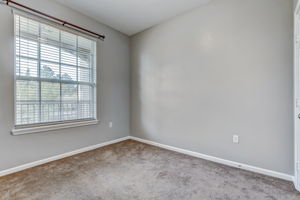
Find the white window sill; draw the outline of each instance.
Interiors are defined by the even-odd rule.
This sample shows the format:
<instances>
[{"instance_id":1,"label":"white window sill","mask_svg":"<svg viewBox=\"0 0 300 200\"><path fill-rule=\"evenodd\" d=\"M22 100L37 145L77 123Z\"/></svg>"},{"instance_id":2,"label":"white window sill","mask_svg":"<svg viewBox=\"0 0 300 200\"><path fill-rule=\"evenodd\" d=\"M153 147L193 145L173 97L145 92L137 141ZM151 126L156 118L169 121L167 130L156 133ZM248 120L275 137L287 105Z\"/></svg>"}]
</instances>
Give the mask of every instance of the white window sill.
<instances>
[{"instance_id":1,"label":"white window sill","mask_svg":"<svg viewBox=\"0 0 300 200\"><path fill-rule=\"evenodd\" d=\"M65 123L59 124L47 125L43 126L31 127L26 128L14 129L11 131L12 135L20 135L33 133L49 131L54 130L70 128L83 126L92 125L98 124L100 122L97 120L90 120L90 121L72 122Z\"/></svg>"}]
</instances>

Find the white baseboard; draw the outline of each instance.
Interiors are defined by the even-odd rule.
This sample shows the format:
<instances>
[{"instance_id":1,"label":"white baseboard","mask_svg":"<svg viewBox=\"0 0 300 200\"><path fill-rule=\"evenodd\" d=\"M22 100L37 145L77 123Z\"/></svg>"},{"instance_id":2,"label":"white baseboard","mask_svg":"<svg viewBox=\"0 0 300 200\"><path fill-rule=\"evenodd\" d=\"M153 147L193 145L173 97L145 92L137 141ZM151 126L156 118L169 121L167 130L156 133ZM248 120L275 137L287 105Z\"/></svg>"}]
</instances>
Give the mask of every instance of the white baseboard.
<instances>
[{"instance_id":1,"label":"white baseboard","mask_svg":"<svg viewBox=\"0 0 300 200\"><path fill-rule=\"evenodd\" d=\"M6 170L0 171L0 177L30 168L44 164L50 162L75 155L81 153L93 150L102 147L130 139L138 141L144 143L162 148L180 153L207 160L226 165L262 174L282 179L289 181L294 181L294 176L270 170L264 169L249 165L231 161L203 154L196 152L183 149L167 145L162 144L148 140L143 139L131 136L127 136L122 138L121 138L83 148L69 152L33 162L12 168ZM300 192L300 187L299 190Z\"/></svg>"},{"instance_id":2,"label":"white baseboard","mask_svg":"<svg viewBox=\"0 0 300 200\"><path fill-rule=\"evenodd\" d=\"M183 149L167 145L162 144L148 140L143 139L131 136L129 136L130 139L138 141L144 143L162 148L180 153L207 160L226 165L242 169L261 174L278 178L289 181L293 181L294 177L291 175L278 172L261 168L245 164L232 161L219 158L212 156L207 155L196 152Z\"/></svg>"},{"instance_id":3,"label":"white baseboard","mask_svg":"<svg viewBox=\"0 0 300 200\"><path fill-rule=\"evenodd\" d=\"M131 137L127 136L125 137L124 137L106 142L98 144L92 146L86 147L76 150L62 154L54 156L44 159L36 161L26 164L11 168L6 170L0 171L0 177L3 176L7 175L20 171L30 168L40 165L57 160L75 155L81 153L89 151L102 147L112 144L116 143L130 139L130 138Z\"/></svg>"},{"instance_id":4,"label":"white baseboard","mask_svg":"<svg viewBox=\"0 0 300 200\"><path fill-rule=\"evenodd\" d=\"M296 179L296 177L293 178L293 182L294 184L296 189L300 192L300 183L299 185Z\"/></svg>"}]
</instances>

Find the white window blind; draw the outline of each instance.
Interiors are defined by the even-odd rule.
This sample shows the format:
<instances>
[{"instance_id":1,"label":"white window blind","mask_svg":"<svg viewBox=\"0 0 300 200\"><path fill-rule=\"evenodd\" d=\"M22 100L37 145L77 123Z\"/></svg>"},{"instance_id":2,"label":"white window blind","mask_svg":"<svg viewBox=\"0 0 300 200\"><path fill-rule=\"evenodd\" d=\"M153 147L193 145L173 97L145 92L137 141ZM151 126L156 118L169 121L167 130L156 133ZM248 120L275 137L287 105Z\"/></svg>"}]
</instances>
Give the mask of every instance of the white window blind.
<instances>
[{"instance_id":1,"label":"white window blind","mask_svg":"<svg viewBox=\"0 0 300 200\"><path fill-rule=\"evenodd\" d=\"M15 122L16 126L36 125L57 122L64 122L76 120L83 120L96 119L96 68L95 64L96 42L82 36L63 30L51 25L44 23L19 15L15 15L15 99Z\"/></svg>"}]
</instances>

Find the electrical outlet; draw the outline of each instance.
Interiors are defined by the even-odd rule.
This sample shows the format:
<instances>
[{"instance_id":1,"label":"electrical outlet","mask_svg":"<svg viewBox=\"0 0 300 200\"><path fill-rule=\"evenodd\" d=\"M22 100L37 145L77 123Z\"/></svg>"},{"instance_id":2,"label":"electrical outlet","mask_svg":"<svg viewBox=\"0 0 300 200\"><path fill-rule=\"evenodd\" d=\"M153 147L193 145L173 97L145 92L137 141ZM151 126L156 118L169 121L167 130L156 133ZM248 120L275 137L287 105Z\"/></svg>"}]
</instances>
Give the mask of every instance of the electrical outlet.
<instances>
[{"instance_id":1,"label":"electrical outlet","mask_svg":"<svg viewBox=\"0 0 300 200\"><path fill-rule=\"evenodd\" d=\"M113 122L109 122L109 128L112 128L113 126Z\"/></svg>"},{"instance_id":2,"label":"electrical outlet","mask_svg":"<svg viewBox=\"0 0 300 200\"><path fill-rule=\"evenodd\" d=\"M239 136L237 135L233 135L233 143L237 143L235 144L239 143Z\"/></svg>"}]
</instances>

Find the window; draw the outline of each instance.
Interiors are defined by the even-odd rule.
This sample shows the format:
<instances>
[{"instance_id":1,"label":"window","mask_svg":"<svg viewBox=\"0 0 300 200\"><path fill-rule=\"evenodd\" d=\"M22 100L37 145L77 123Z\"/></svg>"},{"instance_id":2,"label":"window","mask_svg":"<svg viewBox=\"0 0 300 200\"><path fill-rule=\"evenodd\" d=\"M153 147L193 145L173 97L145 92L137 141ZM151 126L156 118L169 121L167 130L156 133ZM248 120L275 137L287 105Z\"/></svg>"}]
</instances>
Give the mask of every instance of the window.
<instances>
[{"instance_id":1,"label":"window","mask_svg":"<svg viewBox=\"0 0 300 200\"><path fill-rule=\"evenodd\" d=\"M24 16L15 15L15 123L16 127L32 126L53 123L71 122L75 120L91 120L96 119L96 68L95 64L96 42L80 35L69 32L50 24L40 22Z\"/></svg>"}]
</instances>

